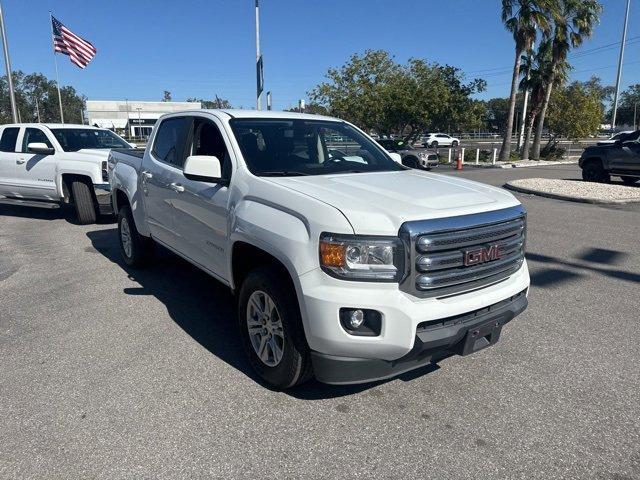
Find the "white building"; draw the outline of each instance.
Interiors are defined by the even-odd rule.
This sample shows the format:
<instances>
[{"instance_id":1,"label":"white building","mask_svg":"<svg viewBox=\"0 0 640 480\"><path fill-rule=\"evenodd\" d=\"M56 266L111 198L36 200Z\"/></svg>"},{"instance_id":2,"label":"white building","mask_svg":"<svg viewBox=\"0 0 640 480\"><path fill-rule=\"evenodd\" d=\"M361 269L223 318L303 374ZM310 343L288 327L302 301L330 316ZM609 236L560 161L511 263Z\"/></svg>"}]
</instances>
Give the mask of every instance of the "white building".
<instances>
[{"instance_id":1,"label":"white building","mask_svg":"<svg viewBox=\"0 0 640 480\"><path fill-rule=\"evenodd\" d=\"M152 128L158 118L163 114L186 110L201 109L201 102L155 102L126 100L122 101L105 101L87 100L86 105L89 124L112 130L127 137L141 137L146 138L151 134Z\"/></svg>"}]
</instances>

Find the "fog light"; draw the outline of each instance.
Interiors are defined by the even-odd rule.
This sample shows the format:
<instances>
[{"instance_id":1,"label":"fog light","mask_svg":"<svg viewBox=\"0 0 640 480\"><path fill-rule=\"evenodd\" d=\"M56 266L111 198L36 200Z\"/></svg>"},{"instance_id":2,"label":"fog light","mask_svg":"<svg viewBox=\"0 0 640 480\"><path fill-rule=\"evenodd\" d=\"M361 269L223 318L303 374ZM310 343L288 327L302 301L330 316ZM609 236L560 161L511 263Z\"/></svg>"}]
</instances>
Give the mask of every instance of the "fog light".
<instances>
[{"instance_id":1,"label":"fog light","mask_svg":"<svg viewBox=\"0 0 640 480\"><path fill-rule=\"evenodd\" d=\"M381 334L382 320L382 314L378 311L369 309L349 308L341 308L339 312L339 316L341 324L344 329L348 334L358 336L378 336Z\"/></svg>"},{"instance_id":2,"label":"fog light","mask_svg":"<svg viewBox=\"0 0 640 480\"><path fill-rule=\"evenodd\" d=\"M359 328L364 322L364 315L363 311L358 309L359 310L353 310L349 318L349 325L351 328L355 330Z\"/></svg>"}]
</instances>

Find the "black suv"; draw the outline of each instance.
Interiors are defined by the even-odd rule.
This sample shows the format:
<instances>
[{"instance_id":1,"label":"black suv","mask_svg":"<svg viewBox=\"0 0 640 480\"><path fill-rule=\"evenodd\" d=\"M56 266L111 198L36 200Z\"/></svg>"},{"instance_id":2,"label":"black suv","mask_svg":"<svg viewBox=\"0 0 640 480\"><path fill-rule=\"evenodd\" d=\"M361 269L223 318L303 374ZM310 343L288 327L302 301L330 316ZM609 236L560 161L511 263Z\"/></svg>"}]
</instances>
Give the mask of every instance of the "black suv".
<instances>
[{"instance_id":1,"label":"black suv","mask_svg":"<svg viewBox=\"0 0 640 480\"><path fill-rule=\"evenodd\" d=\"M622 136L615 143L586 147L579 160L579 165L582 169L582 176L585 181L609 182L611 175L620 176L624 183L631 185L640 180L640 130Z\"/></svg>"},{"instance_id":2,"label":"black suv","mask_svg":"<svg viewBox=\"0 0 640 480\"><path fill-rule=\"evenodd\" d=\"M408 167L415 168L423 168L428 170L439 165L438 155L414 148L413 146L403 140L385 139L380 139L376 141L386 150L393 153L398 153L401 157L402 164Z\"/></svg>"}]
</instances>

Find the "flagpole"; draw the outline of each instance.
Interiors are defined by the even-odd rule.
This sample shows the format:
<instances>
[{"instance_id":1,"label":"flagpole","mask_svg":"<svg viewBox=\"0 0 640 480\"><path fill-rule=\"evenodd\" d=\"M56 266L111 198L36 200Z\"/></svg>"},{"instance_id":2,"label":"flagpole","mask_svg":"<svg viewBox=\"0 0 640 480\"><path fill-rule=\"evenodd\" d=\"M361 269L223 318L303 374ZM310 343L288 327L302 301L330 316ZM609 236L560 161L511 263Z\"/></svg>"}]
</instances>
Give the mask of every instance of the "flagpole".
<instances>
[{"instance_id":1,"label":"flagpole","mask_svg":"<svg viewBox=\"0 0 640 480\"><path fill-rule=\"evenodd\" d=\"M50 22L51 26L52 40L54 47L53 53L54 55L54 59L56 79L56 83L57 87L59 104L61 123L64 124L64 119L62 105L60 85L58 69L56 52L55 51L55 44L53 28L53 20L52 13L50 10Z\"/></svg>"},{"instance_id":2,"label":"flagpole","mask_svg":"<svg viewBox=\"0 0 640 480\"><path fill-rule=\"evenodd\" d=\"M2 39L5 63L7 74L7 78L12 114L14 123L18 123L18 111L15 98L13 80L8 47L8 43L5 29L3 13L1 3L0 6L0 32Z\"/></svg>"}]
</instances>

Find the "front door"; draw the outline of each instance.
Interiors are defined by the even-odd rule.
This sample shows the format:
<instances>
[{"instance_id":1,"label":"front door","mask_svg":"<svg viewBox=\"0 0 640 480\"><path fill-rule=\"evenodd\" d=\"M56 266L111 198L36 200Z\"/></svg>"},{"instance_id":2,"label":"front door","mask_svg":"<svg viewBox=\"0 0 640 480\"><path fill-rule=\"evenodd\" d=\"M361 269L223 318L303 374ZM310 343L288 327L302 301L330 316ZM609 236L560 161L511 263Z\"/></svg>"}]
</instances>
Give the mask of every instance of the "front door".
<instances>
[{"instance_id":1,"label":"front door","mask_svg":"<svg viewBox=\"0 0 640 480\"><path fill-rule=\"evenodd\" d=\"M173 210L180 191L179 184L183 178L182 169L186 155L186 147L191 127L192 121L190 117L169 117L161 122L150 149L150 154L144 156L140 174L140 185L151 236L157 240L181 252L180 237L175 230Z\"/></svg>"},{"instance_id":2,"label":"front door","mask_svg":"<svg viewBox=\"0 0 640 480\"><path fill-rule=\"evenodd\" d=\"M198 155L215 156L220 160L222 169L222 183L211 183L191 180L182 176L180 184L183 190L179 193L175 201L174 215L175 229L182 238L181 244L184 249L182 253L195 262L223 279L228 279L226 250L228 242L228 209L229 193L228 182L232 172L229 142L223 135L224 130L210 117L194 116L191 140L187 150L189 155Z\"/></svg>"},{"instance_id":3,"label":"front door","mask_svg":"<svg viewBox=\"0 0 640 480\"><path fill-rule=\"evenodd\" d=\"M46 155L29 152L28 147L29 143L45 143L49 148L53 148L52 142L43 129L35 127L27 127L24 130L20 144L20 153L16 161L16 177L19 184L21 196L28 198L55 200L59 199L56 186L56 154L51 154Z\"/></svg>"},{"instance_id":4,"label":"front door","mask_svg":"<svg viewBox=\"0 0 640 480\"><path fill-rule=\"evenodd\" d=\"M609 165L612 173L629 173L636 172L640 173L640 151L639 149L640 143L633 141L628 141L618 145L612 146L609 155Z\"/></svg>"},{"instance_id":5,"label":"front door","mask_svg":"<svg viewBox=\"0 0 640 480\"><path fill-rule=\"evenodd\" d=\"M0 195L6 196L15 195L18 185L16 178L16 164L20 155L16 150L16 145L20 128L18 127L7 127L2 130L0 138Z\"/></svg>"}]
</instances>

